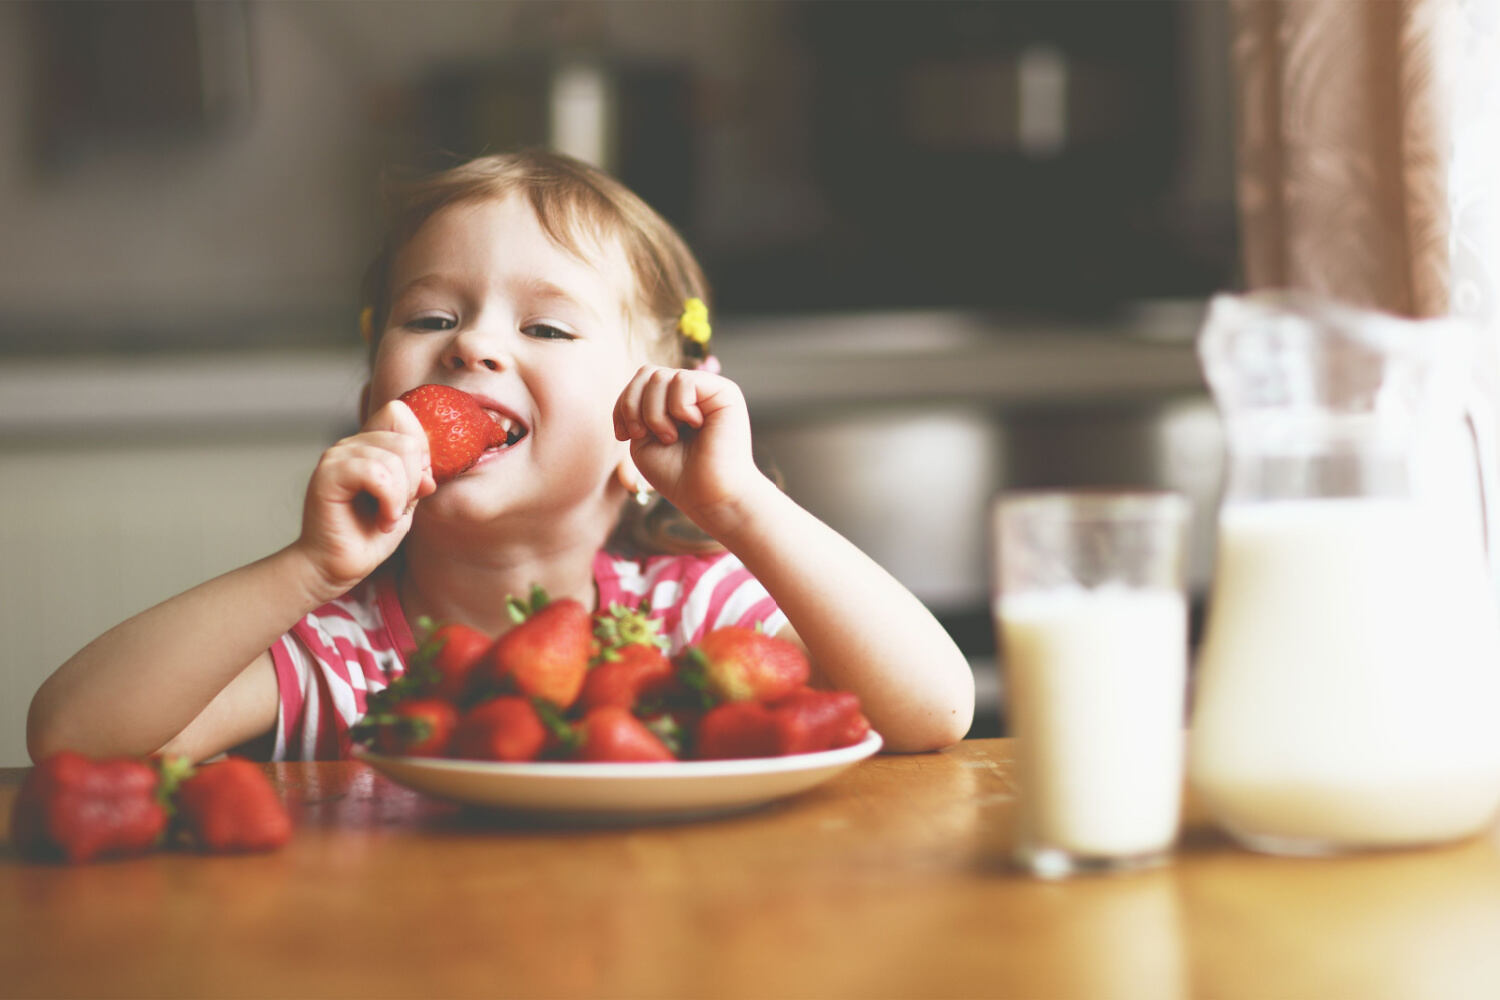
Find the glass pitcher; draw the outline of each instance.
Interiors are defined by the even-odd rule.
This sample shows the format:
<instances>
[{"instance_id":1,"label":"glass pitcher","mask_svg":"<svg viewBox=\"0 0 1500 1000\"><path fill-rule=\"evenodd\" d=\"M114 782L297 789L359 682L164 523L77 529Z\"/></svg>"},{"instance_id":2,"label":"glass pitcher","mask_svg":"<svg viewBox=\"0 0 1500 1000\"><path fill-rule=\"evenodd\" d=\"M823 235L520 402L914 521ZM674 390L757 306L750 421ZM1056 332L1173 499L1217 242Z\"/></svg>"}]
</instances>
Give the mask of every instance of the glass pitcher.
<instances>
[{"instance_id":1,"label":"glass pitcher","mask_svg":"<svg viewBox=\"0 0 1500 1000\"><path fill-rule=\"evenodd\" d=\"M1215 297L1198 342L1200 359L1225 427L1229 460L1208 622L1198 660L1189 754L1189 783L1210 815L1236 839L1256 851L1308 854L1442 842L1478 832L1500 809L1500 609L1486 552L1486 534L1498 525L1483 509L1494 497L1489 416L1472 386L1478 332L1456 319L1411 320L1356 310L1293 292Z\"/></svg>"}]
</instances>

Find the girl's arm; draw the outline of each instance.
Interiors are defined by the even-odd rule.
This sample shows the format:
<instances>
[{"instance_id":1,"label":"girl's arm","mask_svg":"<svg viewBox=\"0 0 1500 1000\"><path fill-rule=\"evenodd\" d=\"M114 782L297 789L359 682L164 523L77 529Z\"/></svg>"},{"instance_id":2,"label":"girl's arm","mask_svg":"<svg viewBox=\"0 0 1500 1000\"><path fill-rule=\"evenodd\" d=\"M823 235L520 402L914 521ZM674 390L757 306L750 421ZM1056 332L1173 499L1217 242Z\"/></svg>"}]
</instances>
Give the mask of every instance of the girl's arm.
<instances>
[{"instance_id":1,"label":"girl's arm","mask_svg":"<svg viewBox=\"0 0 1500 1000\"><path fill-rule=\"evenodd\" d=\"M773 596L807 648L818 676L829 686L857 693L867 716L893 751L934 750L961 740L974 719L974 682L971 668L946 631L914 595L862 551L797 504L757 470L751 457L748 414L738 387L716 374L650 367L643 368L621 396L615 415L617 437L631 441L632 457L642 474L672 503L740 558Z\"/></svg>"},{"instance_id":2,"label":"girl's arm","mask_svg":"<svg viewBox=\"0 0 1500 1000\"><path fill-rule=\"evenodd\" d=\"M865 553L800 506L764 477L761 486L721 512L716 538L739 557L777 601L805 645L822 681L829 687L857 692L867 716L893 751L936 750L961 740L973 722L975 693L972 669L947 632L916 597Z\"/></svg>"},{"instance_id":3,"label":"girl's arm","mask_svg":"<svg viewBox=\"0 0 1500 1000\"><path fill-rule=\"evenodd\" d=\"M278 699L268 648L303 615L351 588L393 551L410 526L413 501L433 491L425 437L411 412L397 401L373 415L363 431L325 451L309 483L300 537L285 549L172 597L104 633L67 661L41 686L31 702L27 728L28 749L34 761L65 747L98 756L147 754L160 749L201 759L268 731L274 723Z\"/></svg>"}]
</instances>

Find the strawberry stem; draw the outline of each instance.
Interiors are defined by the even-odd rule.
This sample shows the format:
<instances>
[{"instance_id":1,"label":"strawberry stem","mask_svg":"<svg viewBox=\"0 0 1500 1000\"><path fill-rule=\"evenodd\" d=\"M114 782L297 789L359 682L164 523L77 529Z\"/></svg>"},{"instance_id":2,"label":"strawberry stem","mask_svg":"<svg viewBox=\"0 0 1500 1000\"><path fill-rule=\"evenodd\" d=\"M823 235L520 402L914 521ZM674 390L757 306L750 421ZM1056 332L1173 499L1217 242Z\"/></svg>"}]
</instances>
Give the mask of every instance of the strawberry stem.
<instances>
[{"instance_id":1,"label":"strawberry stem","mask_svg":"<svg viewBox=\"0 0 1500 1000\"><path fill-rule=\"evenodd\" d=\"M197 771L189 758L182 756L159 757L156 762L159 778L155 795L158 802L171 816L175 811L175 796L180 784Z\"/></svg>"}]
</instances>

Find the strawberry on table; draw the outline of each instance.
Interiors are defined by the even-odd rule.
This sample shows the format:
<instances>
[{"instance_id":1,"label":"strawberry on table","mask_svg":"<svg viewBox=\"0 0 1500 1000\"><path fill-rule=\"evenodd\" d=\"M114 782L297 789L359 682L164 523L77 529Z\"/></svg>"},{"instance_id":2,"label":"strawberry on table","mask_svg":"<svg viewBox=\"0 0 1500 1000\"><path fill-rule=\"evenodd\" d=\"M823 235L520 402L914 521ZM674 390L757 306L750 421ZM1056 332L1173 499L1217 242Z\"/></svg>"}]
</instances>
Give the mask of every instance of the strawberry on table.
<instances>
[{"instance_id":1,"label":"strawberry on table","mask_svg":"<svg viewBox=\"0 0 1500 1000\"><path fill-rule=\"evenodd\" d=\"M723 626L708 633L694 646L688 648L682 656L683 669L690 677L690 683L701 684L711 696L722 701L772 701L806 685L810 676L810 664L800 647L790 641L768 635L755 629L739 626Z\"/></svg>"},{"instance_id":2,"label":"strawberry on table","mask_svg":"<svg viewBox=\"0 0 1500 1000\"><path fill-rule=\"evenodd\" d=\"M518 762L536 760L549 743L549 730L536 708L528 698L514 696L502 696L480 703L462 716L454 733L449 752L450 757L466 759Z\"/></svg>"},{"instance_id":3,"label":"strawberry on table","mask_svg":"<svg viewBox=\"0 0 1500 1000\"><path fill-rule=\"evenodd\" d=\"M545 699L562 711L571 707L582 689L593 649L592 616L579 601L572 599L549 600L541 587L534 587L527 603L510 597L507 602L512 615L519 623L499 638L488 655L488 662L481 666L479 680L502 690L511 689L525 696Z\"/></svg>"},{"instance_id":4,"label":"strawberry on table","mask_svg":"<svg viewBox=\"0 0 1500 1000\"><path fill-rule=\"evenodd\" d=\"M200 765L180 783L175 799L179 821L190 839L202 850L213 853L264 851L281 847L290 839L292 823L283 803L260 766L244 758L230 757L219 761Z\"/></svg>"},{"instance_id":5,"label":"strawberry on table","mask_svg":"<svg viewBox=\"0 0 1500 1000\"><path fill-rule=\"evenodd\" d=\"M616 705L606 705L587 712L577 726L577 748L574 753L575 759L593 762L664 762L676 759L666 745L626 708Z\"/></svg>"},{"instance_id":6,"label":"strawberry on table","mask_svg":"<svg viewBox=\"0 0 1500 1000\"><path fill-rule=\"evenodd\" d=\"M524 433L523 429L510 427L508 418L493 416L466 392L439 384L424 384L402 394L400 398L412 411L422 426L428 439L433 477L439 485L469 469L489 447L512 444Z\"/></svg>"},{"instance_id":7,"label":"strawberry on table","mask_svg":"<svg viewBox=\"0 0 1500 1000\"><path fill-rule=\"evenodd\" d=\"M66 749L45 758L26 775L12 810L12 842L22 855L81 863L104 857L121 857L148 853L160 845L169 824L168 800L179 769L175 762L158 765L136 758L93 759Z\"/></svg>"}]
</instances>

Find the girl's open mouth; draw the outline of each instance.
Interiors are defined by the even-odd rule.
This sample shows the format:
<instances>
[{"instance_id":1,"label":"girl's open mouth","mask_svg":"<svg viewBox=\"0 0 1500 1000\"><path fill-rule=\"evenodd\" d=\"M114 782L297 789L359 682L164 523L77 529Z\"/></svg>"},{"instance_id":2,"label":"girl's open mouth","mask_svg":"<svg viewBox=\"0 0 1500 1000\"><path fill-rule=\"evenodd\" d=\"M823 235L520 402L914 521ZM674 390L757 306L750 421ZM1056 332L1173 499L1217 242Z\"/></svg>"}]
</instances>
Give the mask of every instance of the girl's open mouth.
<instances>
[{"instance_id":1,"label":"girl's open mouth","mask_svg":"<svg viewBox=\"0 0 1500 1000\"><path fill-rule=\"evenodd\" d=\"M529 429L518 419L490 408L486 407L486 411L503 434L503 439L498 435L480 456L481 461L510 448L527 436Z\"/></svg>"}]
</instances>

